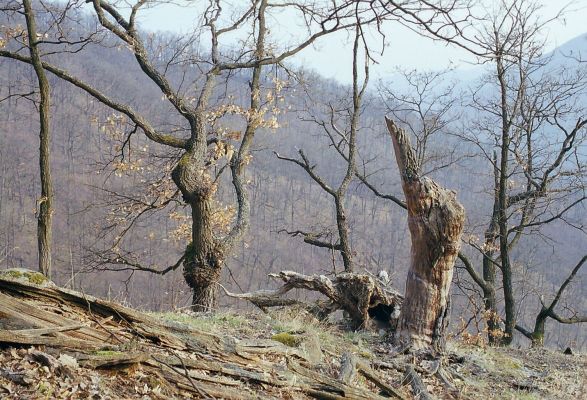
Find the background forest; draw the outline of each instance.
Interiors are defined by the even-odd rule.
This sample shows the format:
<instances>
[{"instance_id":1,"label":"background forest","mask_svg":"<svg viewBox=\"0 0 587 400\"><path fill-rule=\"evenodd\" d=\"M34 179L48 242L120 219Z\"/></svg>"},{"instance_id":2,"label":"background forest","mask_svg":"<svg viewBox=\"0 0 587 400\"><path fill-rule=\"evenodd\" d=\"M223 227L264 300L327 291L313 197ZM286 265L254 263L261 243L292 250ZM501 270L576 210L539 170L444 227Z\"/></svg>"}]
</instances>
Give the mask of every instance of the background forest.
<instances>
[{"instance_id":1,"label":"background forest","mask_svg":"<svg viewBox=\"0 0 587 400\"><path fill-rule=\"evenodd\" d=\"M122 113L116 112L56 76L48 74L52 95L52 169L55 196L52 279L59 285L116 300L140 309L159 311L189 308L193 297L179 267L162 276L140 269L162 270L182 257L191 238L190 211L171 180L170 172L178 163L180 152L147 140ZM492 221L498 155L500 82L491 63L480 57L480 65L470 71L391 71L387 79L370 81L357 112L356 168L346 194L345 207L355 271L387 271L397 289L403 289L411 252L405 210L399 204L403 195L384 116L390 116L411 133L423 172L455 192L467 211L462 253L479 273L483 258L499 251L495 238L488 240L488 221ZM335 245L339 242L336 209L331 196L301 166L283 159L304 156L311 171L333 186L347 174L348 135L343 134L353 119L353 88L287 62L283 65L267 65L261 73L261 99L268 112L253 141L244 178L250 204L250 229L227 260L220 282L230 292L248 292L276 284L266 275L288 269L305 274L334 274L344 270L343 257ZM517 324L530 328L541 308L541 301L550 302L587 250L586 178L587 146L584 122L587 98L587 35L582 35L545 55L540 37L532 45L526 72L532 77L531 84L523 86L537 116L530 132L523 123L516 124L505 157L513 165L505 181L511 197L528 192L552 165L554 173L543 180L555 183L548 195L532 197L537 203L520 203L507 210L513 241L509 254ZM0 268L34 268L37 264L36 214L39 206L37 89L34 69L24 63L2 57L0 69ZM38 7L39 30L51 38L61 29L71 38L82 38L93 32L92 40L53 53L48 43L43 59L100 88L149 117L154 128L181 134L186 132L166 95L142 72L131 49L101 29L95 17L77 8L57 26L50 6ZM243 128L240 111L229 113L226 108L247 109L252 71L238 69L222 75L212 94L211 126L221 139L212 149L210 171L218 175L218 195L213 207L215 230L228 233L237 213L230 174L224 172ZM201 84L202 70L177 56L187 49L195 55L208 51L189 38L144 31L150 59L188 100L197 101L190 88ZM458 260L452 286L453 309L450 332L485 335L493 317L484 312L484 293L462 260ZM586 348L587 334L582 324L562 324L548 318L545 341L548 346ZM564 291L556 309L559 314L571 319L587 309L586 275L582 269ZM2 40L24 25L21 15L0 14L0 47L15 51ZM222 295L220 290L219 308L251 306ZM494 282L499 313L504 313L501 277ZM529 148L528 131L533 134L535 149ZM507 85L520 83L514 72ZM525 345L526 339L520 334L514 342ZM578 128L570 143L566 140L573 128ZM520 110L520 122L531 118ZM531 157L537 170L527 167ZM352 51L349 43L341 51Z\"/></svg>"}]
</instances>

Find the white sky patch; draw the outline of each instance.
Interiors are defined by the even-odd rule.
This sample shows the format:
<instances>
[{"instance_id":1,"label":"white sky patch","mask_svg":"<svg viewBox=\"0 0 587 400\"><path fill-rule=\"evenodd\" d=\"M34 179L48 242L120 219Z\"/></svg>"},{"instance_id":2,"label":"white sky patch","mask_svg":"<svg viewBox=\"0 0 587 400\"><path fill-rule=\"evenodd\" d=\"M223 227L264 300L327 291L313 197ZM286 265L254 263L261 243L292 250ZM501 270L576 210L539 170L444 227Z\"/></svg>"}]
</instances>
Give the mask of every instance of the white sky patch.
<instances>
[{"instance_id":1,"label":"white sky patch","mask_svg":"<svg viewBox=\"0 0 587 400\"><path fill-rule=\"evenodd\" d=\"M383 26L387 44L383 57L379 54L381 50L381 39L378 34L371 34L372 53L379 62L370 69L374 79L380 78L393 73L396 68L426 70L440 70L451 66L465 70L474 68L475 58L463 49L441 42L422 37L397 23L388 20ZM294 58L293 62L307 69L316 71L327 78L332 78L344 83L350 83L352 74L352 34L340 32L322 38ZM208 2L199 0L183 1L190 6L167 4L143 10L139 20L143 29L154 31L169 31L180 34L189 32L200 23L202 12ZM548 39L547 52L582 34L587 32L587 0L578 0L569 2L541 0L543 7L539 13L548 18L553 16L566 4L568 11L563 19L551 23L545 34ZM277 28L273 27L274 38L283 33L286 44L295 34L295 29L300 29L300 38L304 35L301 28L295 28L295 22L290 19L287 27L283 27L283 32L275 32ZM224 10L228 12L237 5L245 5L242 0L222 2Z\"/></svg>"}]
</instances>

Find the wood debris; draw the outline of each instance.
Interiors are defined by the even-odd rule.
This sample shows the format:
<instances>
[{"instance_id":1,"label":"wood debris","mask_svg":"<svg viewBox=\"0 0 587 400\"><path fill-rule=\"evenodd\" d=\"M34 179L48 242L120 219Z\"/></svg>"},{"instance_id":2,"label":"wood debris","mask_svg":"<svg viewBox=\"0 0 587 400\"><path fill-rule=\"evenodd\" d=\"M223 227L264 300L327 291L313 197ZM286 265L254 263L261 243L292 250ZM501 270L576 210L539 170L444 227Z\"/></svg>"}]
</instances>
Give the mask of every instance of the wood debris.
<instances>
[{"instance_id":1,"label":"wood debris","mask_svg":"<svg viewBox=\"0 0 587 400\"><path fill-rule=\"evenodd\" d=\"M240 340L169 323L111 302L55 286L41 286L0 276L0 344L16 348L13 355L14 369L0 368L1 376L16 385L34 385L36 392L62 396L69 398L110 398L125 397L120 393L99 392L102 382L113 374L123 381L131 374L148 377L144 387L130 387L138 393L149 393L150 398L207 398L240 399L254 398L281 399L325 398L382 399L391 395L402 398L398 391L362 360L357 369L369 380L351 382L337 379L336 373L330 373L300 350L269 339ZM50 388L42 383L54 376L59 376L60 388ZM16 387L5 384L1 388L8 396L16 396ZM76 378L85 374L91 378L88 383Z\"/></svg>"}]
</instances>

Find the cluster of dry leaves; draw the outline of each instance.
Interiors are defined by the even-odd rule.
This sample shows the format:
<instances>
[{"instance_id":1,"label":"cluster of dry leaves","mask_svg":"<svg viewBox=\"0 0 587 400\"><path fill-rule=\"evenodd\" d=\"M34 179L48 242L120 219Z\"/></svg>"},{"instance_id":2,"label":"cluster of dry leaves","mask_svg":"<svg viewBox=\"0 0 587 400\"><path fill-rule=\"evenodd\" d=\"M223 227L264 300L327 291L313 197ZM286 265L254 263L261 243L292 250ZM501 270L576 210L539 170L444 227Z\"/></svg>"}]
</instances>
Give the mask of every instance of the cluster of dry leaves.
<instances>
[{"instance_id":1,"label":"cluster of dry leaves","mask_svg":"<svg viewBox=\"0 0 587 400\"><path fill-rule=\"evenodd\" d=\"M56 358L32 347L27 348L8 348L0 353L0 393L2 398L19 399L55 398L60 399L106 399L103 382L109 379L96 372L80 368L75 358L62 353ZM54 362L43 362L50 359Z\"/></svg>"}]
</instances>

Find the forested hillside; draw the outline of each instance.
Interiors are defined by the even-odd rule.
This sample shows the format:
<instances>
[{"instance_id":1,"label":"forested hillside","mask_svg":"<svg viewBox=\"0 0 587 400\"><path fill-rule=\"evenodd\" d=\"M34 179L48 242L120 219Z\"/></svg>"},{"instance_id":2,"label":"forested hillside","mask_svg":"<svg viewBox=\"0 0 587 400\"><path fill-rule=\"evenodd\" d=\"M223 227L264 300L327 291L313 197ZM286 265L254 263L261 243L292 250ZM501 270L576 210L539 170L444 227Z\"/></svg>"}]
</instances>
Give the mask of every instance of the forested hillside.
<instances>
[{"instance_id":1,"label":"forested hillside","mask_svg":"<svg viewBox=\"0 0 587 400\"><path fill-rule=\"evenodd\" d=\"M190 209L171 180L171 171L180 163L181 151L149 141L128 118L53 74L48 75L52 90L51 155L55 196L52 281L91 295L107 297L142 310L165 311L189 307L193 296L180 267L165 275L142 271L145 267L161 271L181 258L191 240ZM491 66L480 65L474 79L462 81L458 69L438 75L428 71L390 72L389 80L369 83L360 109L357 134L357 168L346 195L346 212L355 271L388 272L395 288L403 290L410 261L410 243L406 210L388 198L403 199L401 182L384 116L390 116L417 131L434 117L443 122L424 142L417 140L425 174L455 192L467 212L461 251L479 271L493 205L494 163L492 136L482 136L493 128L494 117L485 105L500 97ZM333 275L344 270L342 254L333 247L339 241L336 210L331 197L302 167L282 158L299 159L302 150L309 169L334 187L344 178L348 166L324 127L332 121L344 130L353 102L353 87L320 78L320 71L305 70L292 74L273 64L262 69L261 94L272 116L257 131L243 177L250 202L250 229L226 260L220 283L231 292L248 292L276 286L267 274L290 270L305 274ZM575 150L563 155L565 166L555 168L563 179L547 200L538 204L532 220L521 220L529 228L520 234L510 252L517 322L531 329L542 301L550 301L587 250L585 186L587 155L584 127L571 144ZM29 64L3 57L0 64L0 268L37 268L36 219L40 189L38 166L38 128L35 74ZM148 117L155 128L188 139L189 131L159 87L142 72L131 49L100 29L96 17L80 10L75 19L62 21L69 37L82 37L93 30L99 31L94 41L75 47L76 51L48 54L43 58ZM224 139L209 151L218 153L209 169L219 176L217 201L213 204L215 229L228 233L238 214L228 164L244 126L237 112L210 129ZM204 74L202 66L186 66L175 58L187 41L170 33L145 33L152 61L186 99L195 99ZM457 260L452 289L452 318L450 333L486 334L482 292L461 262ZM555 123L572 127L576 115L584 120L587 92L583 83L560 91L560 97L569 96L560 107L565 116L554 123L551 114L537 117L546 126L537 131L536 162L548 166L565 144ZM587 36L582 36L554 51L552 64L533 70L538 82L568 69L568 78L585 79ZM229 106L246 108L250 93L250 70L223 71L212 95L210 114ZM551 347L586 348L587 334L582 324L560 324L549 318L544 342ZM587 310L586 276L583 269L565 289L557 312L571 318ZM522 134L516 131L512 140L520 142L505 155L518 164L507 178L508 189L524 193L528 172L524 167ZM246 303L226 297L221 289L219 307L251 307ZM44 31L54 32L51 15L40 13L37 18ZM18 16L1 16L2 29L24 23ZM549 101L544 88L535 88L534 98ZM500 280L496 284L500 314L503 310ZM304 242L316 239L331 246L314 246ZM208 49L191 44L193 53L205 53ZM120 265L110 262L123 256L131 262ZM522 208L507 210L513 218L523 213ZM311 295L299 289L294 296L303 299ZM515 343L526 345L528 341L520 334Z\"/></svg>"}]
</instances>

